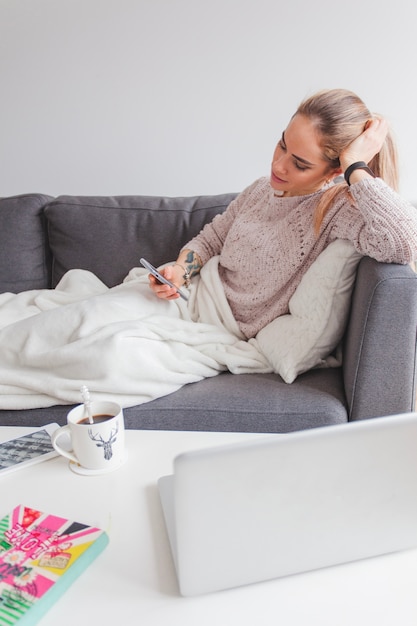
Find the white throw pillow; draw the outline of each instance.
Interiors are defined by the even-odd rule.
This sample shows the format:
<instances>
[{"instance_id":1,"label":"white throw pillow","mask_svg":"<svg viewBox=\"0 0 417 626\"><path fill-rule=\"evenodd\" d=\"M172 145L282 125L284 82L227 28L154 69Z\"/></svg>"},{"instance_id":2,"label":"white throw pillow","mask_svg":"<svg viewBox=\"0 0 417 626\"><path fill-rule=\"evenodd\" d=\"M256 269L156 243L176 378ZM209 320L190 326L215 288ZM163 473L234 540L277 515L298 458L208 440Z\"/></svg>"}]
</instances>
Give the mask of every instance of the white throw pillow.
<instances>
[{"instance_id":1,"label":"white throw pillow","mask_svg":"<svg viewBox=\"0 0 417 626\"><path fill-rule=\"evenodd\" d=\"M328 355L336 349L342 338L346 327L351 295L358 265L361 256L354 248L353 244L345 239L333 242L322 252L303 277L289 303L289 313L274 320L260 331L254 340L273 368L287 383L292 383L299 374L318 366L327 367L341 364Z\"/></svg>"}]
</instances>

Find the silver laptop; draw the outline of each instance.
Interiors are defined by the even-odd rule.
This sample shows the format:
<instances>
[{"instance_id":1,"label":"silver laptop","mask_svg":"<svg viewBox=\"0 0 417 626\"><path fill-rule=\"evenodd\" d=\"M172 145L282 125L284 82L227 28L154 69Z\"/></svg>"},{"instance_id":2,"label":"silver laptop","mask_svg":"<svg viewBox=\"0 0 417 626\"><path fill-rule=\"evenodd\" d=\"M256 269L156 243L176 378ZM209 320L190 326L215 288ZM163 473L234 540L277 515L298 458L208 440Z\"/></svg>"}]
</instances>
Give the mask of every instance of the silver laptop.
<instances>
[{"instance_id":1,"label":"silver laptop","mask_svg":"<svg viewBox=\"0 0 417 626\"><path fill-rule=\"evenodd\" d=\"M181 594L191 596L238 586L410 548L417 545L417 412L279 435L272 435L247 442L180 454L174 461L174 475L160 478L158 485Z\"/></svg>"}]
</instances>

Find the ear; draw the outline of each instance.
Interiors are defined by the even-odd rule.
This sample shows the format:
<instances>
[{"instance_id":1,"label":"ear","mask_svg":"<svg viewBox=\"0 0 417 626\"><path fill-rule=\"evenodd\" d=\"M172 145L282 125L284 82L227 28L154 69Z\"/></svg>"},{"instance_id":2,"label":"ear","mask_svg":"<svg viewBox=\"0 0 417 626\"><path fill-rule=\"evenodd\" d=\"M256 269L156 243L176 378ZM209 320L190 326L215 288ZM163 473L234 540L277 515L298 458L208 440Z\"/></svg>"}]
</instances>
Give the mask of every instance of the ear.
<instances>
[{"instance_id":1,"label":"ear","mask_svg":"<svg viewBox=\"0 0 417 626\"><path fill-rule=\"evenodd\" d=\"M330 180L333 180L344 173L341 167L339 167L334 169L333 169L331 174L330 176Z\"/></svg>"}]
</instances>

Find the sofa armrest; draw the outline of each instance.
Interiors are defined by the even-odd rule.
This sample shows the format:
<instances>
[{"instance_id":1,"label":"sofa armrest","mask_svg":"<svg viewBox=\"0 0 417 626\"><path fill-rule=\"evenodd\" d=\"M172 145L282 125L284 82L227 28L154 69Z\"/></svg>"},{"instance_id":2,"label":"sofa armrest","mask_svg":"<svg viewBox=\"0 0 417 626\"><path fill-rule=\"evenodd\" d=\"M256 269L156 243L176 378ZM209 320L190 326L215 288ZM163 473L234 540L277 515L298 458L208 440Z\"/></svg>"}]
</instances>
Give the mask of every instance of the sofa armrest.
<instances>
[{"instance_id":1,"label":"sofa armrest","mask_svg":"<svg viewBox=\"0 0 417 626\"><path fill-rule=\"evenodd\" d=\"M385 264L364 256L359 265L352 300L350 316L344 342L343 372L349 419L353 420L412 411L415 405L416 348L417 313L417 277L409 265Z\"/></svg>"},{"instance_id":2,"label":"sofa armrest","mask_svg":"<svg viewBox=\"0 0 417 626\"><path fill-rule=\"evenodd\" d=\"M0 293L7 292L17 293L26 290L50 288L51 272L51 257L48 246L46 222L44 215L44 208L53 198L43 194L29 193L10 197L0 198Z\"/></svg>"}]
</instances>

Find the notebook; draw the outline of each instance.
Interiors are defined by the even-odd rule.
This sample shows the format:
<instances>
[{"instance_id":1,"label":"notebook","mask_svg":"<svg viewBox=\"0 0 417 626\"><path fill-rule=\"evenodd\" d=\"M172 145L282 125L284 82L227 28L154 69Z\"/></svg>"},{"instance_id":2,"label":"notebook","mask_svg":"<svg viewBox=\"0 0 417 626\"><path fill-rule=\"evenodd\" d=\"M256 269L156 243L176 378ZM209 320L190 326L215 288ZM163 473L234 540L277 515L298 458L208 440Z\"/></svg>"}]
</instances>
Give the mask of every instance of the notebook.
<instances>
[{"instance_id":1,"label":"notebook","mask_svg":"<svg viewBox=\"0 0 417 626\"><path fill-rule=\"evenodd\" d=\"M23 505L17 505L10 512L0 519L0 625L5 626L34 626L49 609L104 549L109 541L107 533L101 529Z\"/></svg>"},{"instance_id":2,"label":"notebook","mask_svg":"<svg viewBox=\"0 0 417 626\"><path fill-rule=\"evenodd\" d=\"M183 453L174 459L174 473L159 480L158 485L181 595L187 596L198 595L411 548L417 545L417 413L408 413L254 439L247 442Z\"/></svg>"}]
</instances>

